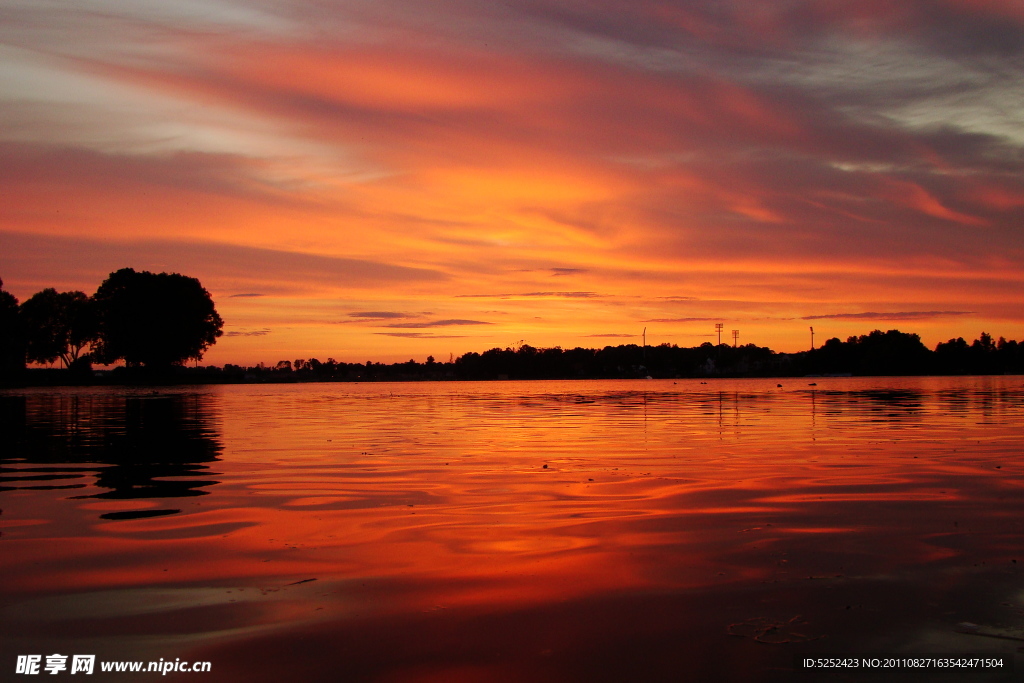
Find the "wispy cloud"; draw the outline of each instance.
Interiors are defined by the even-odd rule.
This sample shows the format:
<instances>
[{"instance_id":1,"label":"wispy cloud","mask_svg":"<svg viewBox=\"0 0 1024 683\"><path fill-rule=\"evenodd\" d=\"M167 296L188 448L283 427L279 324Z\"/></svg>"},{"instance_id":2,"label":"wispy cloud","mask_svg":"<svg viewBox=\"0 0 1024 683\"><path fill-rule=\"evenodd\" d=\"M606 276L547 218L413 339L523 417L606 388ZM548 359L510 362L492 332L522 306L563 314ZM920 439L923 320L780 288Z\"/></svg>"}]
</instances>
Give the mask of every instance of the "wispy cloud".
<instances>
[{"instance_id":1,"label":"wispy cloud","mask_svg":"<svg viewBox=\"0 0 1024 683\"><path fill-rule=\"evenodd\" d=\"M569 298L578 299L597 298L603 296L597 293L586 291L542 291L540 292L510 293L504 294L462 294L456 295L456 298L494 298L499 299L518 298Z\"/></svg>"},{"instance_id":2,"label":"wispy cloud","mask_svg":"<svg viewBox=\"0 0 1024 683\"><path fill-rule=\"evenodd\" d=\"M28 264L45 259L72 274L88 274L97 285L109 272L126 266L152 270L187 270L207 281L212 273L220 280L253 284L269 281L307 288L315 282L320 286L370 288L387 284L445 280L447 276L436 270L391 264L387 262L284 250L260 248L237 244L188 240L121 240L39 235L0 231L0 243L5 253L18 255L12 261Z\"/></svg>"},{"instance_id":3,"label":"wispy cloud","mask_svg":"<svg viewBox=\"0 0 1024 683\"><path fill-rule=\"evenodd\" d=\"M843 333L868 320L913 320L934 339L965 334L955 328L968 317L1010 335L1024 334L1017 292L1024 284L1020 231L1024 212L1024 9L1009 0L905 0L900 3L725 0L623 4L566 0L495 3L443 2L443 13L410 0L371 3L83 0L77 3L11 2L0 25L0 251L5 284L22 298L45 286L92 290L109 272L125 266L200 276L232 324L273 329L277 347L402 354L427 336L373 337L389 321L444 328L434 317L482 325L475 299L487 299L493 334L550 344L632 325L742 321L744 334L781 349L804 346L800 321L831 320ZM211 350L211 359L256 351L258 340L235 336ZM311 331L339 318L352 324Z\"/></svg>"},{"instance_id":4,"label":"wispy cloud","mask_svg":"<svg viewBox=\"0 0 1024 683\"><path fill-rule=\"evenodd\" d=\"M805 316L800 319L804 320L835 319L863 319L885 321L892 321L924 319L971 315L975 313L968 311L908 311L906 312L872 312L850 313L840 313Z\"/></svg>"},{"instance_id":5,"label":"wispy cloud","mask_svg":"<svg viewBox=\"0 0 1024 683\"><path fill-rule=\"evenodd\" d=\"M383 336L412 339L457 339L470 338L464 335L439 335L427 333L405 332L375 332L372 334Z\"/></svg>"},{"instance_id":6,"label":"wispy cloud","mask_svg":"<svg viewBox=\"0 0 1024 683\"><path fill-rule=\"evenodd\" d=\"M260 337L265 336L271 333L271 331L268 327L260 330L231 330L224 332L224 336L229 337Z\"/></svg>"},{"instance_id":7,"label":"wispy cloud","mask_svg":"<svg viewBox=\"0 0 1024 683\"><path fill-rule=\"evenodd\" d=\"M367 311L363 312L352 312L348 314L351 317L363 319L398 319L416 317L412 315L400 312L392 311Z\"/></svg>"},{"instance_id":8,"label":"wispy cloud","mask_svg":"<svg viewBox=\"0 0 1024 683\"><path fill-rule=\"evenodd\" d=\"M685 317L681 318L660 318L644 320L644 322L667 323L678 323L701 322L710 322L712 321L721 322L723 318L699 317Z\"/></svg>"},{"instance_id":9,"label":"wispy cloud","mask_svg":"<svg viewBox=\"0 0 1024 683\"><path fill-rule=\"evenodd\" d=\"M389 324L384 327L390 328L427 328L457 326L468 326L493 325L494 323L483 321L463 319L446 319L440 320Z\"/></svg>"}]
</instances>

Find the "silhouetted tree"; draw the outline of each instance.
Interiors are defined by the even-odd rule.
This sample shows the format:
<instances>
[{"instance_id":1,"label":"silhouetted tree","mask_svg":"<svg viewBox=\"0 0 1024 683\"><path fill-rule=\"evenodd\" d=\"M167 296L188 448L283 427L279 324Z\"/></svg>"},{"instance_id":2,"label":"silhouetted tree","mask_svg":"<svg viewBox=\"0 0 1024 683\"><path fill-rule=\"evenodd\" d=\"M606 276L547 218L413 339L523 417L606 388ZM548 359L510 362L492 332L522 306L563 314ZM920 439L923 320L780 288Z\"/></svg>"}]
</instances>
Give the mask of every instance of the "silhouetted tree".
<instances>
[{"instance_id":1,"label":"silhouetted tree","mask_svg":"<svg viewBox=\"0 0 1024 683\"><path fill-rule=\"evenodd\" d=\"M970 370L970 355L969 344L961 337L938 343L935 350L937 364L941 372L956 374L965 374Z\"/></svg>"},{"instance_id":2,"label":"silhouetted tree","mask_svg":"<svg viewBox=\"0 0 1024 683\"><path fill-rule=\"evenodd\" d=\"M962 337L939 343L935 349L939 372L958 374L987 374L1019 371L1020 365L1017 359L1017 342L1008 341L1001 337L997 343L987 332L982 332L979 338L968 344Z\"/></svg>"},{"instance_id":3,"label":"silhouetted tree","mask_svg":"<svg viewBox=\"0 0 1024 683\"><path fill-rule=\"evenodd\" d=\"M1014 340L1010 340L1000 337L997 343L996 356L997 354L999 364L1003 371L1007 373L1015 373L1019 374L1024 371L1024 345Z\"/></svg>"},{"instance_id":4,"label":"silhouetted tree","mask_svg":"<svg viewBox=\"0 0 1024 683\"><path fill-rule=\"evenodd\" d=\"M857 359L855 355L856 338L851 337L849 342L844 343L838 338L834 337L827 340L819 347L807 353L809 364L808 370L817 373L851 373L857 369Z\"/></svg>"},{"instance_id":5,"label":"silhouetted tree","mask_svg":"<svg viewBox=\"0 0 1024 683\"><path fill-rule=\"evenodd\" d=\"M977 349L981 352L986 353L991 353L995 351L997 347L996 343L988 333L983 331L978 339L975 340L972 344L972 348Z\"/></svg>"},{"instance_id":6,"label":"silhouetted tree","mask_svg":"<svg viewBox=\"0 0 1024 683\"><path fill-rule=\"evenodd\" d=\"M89 362L82 354L86 348L97 341L99 334L94 302L85 293L78 291L58 293L54 288L48 288L32 296L21 305L20 312L24 326L27 344L27 360L31 362L50 363L60 358L67 368Z\"/></svg>"},{"instance_id":7,"label":"silhouetted tree","mask_svg":"<svg viewBox=\"0 0 1024 683\"><path fill-rule=\"evenodd\" d=\"M852 347L853 356L857 359L857 374L898 375L907 375L920 374L928 370L930 351L921 343L919 335L892 330L883 333L879 330L875 330L867 335L849 338L846 343Z\"/></svg>"},{"instance_id":8,"label":"silhouetted tree","mask_svg":"<svg viewBox=\"0 0 1024 683\"><path fill-rule=\"evenodd\" d=\"M26 358L25 351L25 342L22 324L19 313L18 299L8 292L2 290L3 283L0 279L0 378L14 376L24 370Z\"/></svg>"},{"instance_id":9,"label":"silhouetted tree","mask_svg":"<svg viewBox=\"0 0 1024 683\"><path fill-rule=\"evenodd\" d=\"M94 296L98 312L100 337L92 356L98 361L107 364L123 359L128 366L145 366L149 368L166 368L191 359L201 359L204 352L221 336L223 323L208 292L197 279L174 273L154 273L125 268L111 274L101 285Z\"/></svg>"}]
</instances>

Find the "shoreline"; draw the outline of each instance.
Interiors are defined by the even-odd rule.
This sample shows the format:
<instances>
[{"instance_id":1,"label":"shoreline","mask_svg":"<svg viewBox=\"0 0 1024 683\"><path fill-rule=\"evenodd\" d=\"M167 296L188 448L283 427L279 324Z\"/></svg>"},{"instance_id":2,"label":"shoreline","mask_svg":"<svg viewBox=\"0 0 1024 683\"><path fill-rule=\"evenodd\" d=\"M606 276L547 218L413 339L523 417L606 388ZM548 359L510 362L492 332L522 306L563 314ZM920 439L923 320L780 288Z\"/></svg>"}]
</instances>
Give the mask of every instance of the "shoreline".
<instances>
[{"instance_id":1,"label":"shoreline","mask_svg":"<svg viewBox=\"0 0 1024 683\"><path fill-rule=\"evenodd\" d=\"M250 377L234 375L225 376L222 372L205 372L205 367L168 376L148 377L139 376L131 377L115 371L98 371L104 375L87 378L66 376L67 370L35 369L26 370L26 374L35 375L18 382L0 382L0 390L47 388L119 386L130 387L167 387L236 384L248 385L271 384L361 384L470 382L474 383L594 381L635 381L700 380L706 381L746 379L754 380L835 379L876 377L880 378L905 377L1024 377L1024 373L1009 372L999 373L937 373L861 374L845 373L800 375L788 374L742 374L654 376L603 376L509 377L505 376L488 378L470 377L373 377L349 378L306 376L273 376Z\"/></svg>"}]
</instances>

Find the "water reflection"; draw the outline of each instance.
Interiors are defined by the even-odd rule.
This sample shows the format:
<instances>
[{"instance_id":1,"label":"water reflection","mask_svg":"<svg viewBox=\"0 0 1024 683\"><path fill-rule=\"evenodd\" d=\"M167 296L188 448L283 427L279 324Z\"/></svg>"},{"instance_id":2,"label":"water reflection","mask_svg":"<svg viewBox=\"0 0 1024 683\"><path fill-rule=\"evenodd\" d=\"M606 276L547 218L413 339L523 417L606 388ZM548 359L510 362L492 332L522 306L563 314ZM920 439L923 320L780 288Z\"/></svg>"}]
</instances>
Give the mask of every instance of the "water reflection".
<instances>
[{"instance_id":1,"label":"water reflection","mask_svg":"<svg viewBox=\"0 0 1024 683\"><path fill-rule=\"evenodd\" d=\"M787 681L795 653L1015 652L1024 631L1024 463L1021 458L1024 406L1021 379L818 379L814 385L792 381L451 383L375 385L224 386L209 389L210 396L129 396L27 396L4 416L4 435L21 450L4 459L10 476L65 476L78 478L8 481L0 560L0 663L7 652L109 652L112 659L171 657L214 661L218 681L556 681ZM94 516L143 512L114 506L174 481L182 514L98 524ZM218 487L198 486L216 459ZM82 486L76 491L30 491L29 486ZM74 494L100 499L68 504Z\"/></svg>"},{"instance_id":2,"label":"water reflection","mask_svg":"<svg viewBox=\"0 0 1024 683\"><path fill-rule=\"evenodd\" d=\"M223 448L215 426L213 396L200 394L126 395L69 392L52 394L0 395L0 441L3 445L3 455L0 459L0 491L82 489L93 486L104 490L72 497L120 500L180 498L207 495L204 489L216 483L206 463L216 461ZM180 510L127 510L103 513L105 519L128 519L172 514Z\"/></svg>"}]
</instances>

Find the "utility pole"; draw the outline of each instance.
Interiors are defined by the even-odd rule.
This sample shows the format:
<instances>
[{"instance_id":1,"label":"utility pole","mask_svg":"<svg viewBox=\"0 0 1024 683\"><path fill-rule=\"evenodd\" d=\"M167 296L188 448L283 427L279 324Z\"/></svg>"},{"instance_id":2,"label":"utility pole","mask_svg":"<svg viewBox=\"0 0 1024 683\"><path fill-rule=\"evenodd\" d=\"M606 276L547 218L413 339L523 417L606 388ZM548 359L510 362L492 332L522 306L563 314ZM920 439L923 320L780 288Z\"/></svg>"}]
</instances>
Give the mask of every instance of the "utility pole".
<instances>
[{"instance_id":1,"label":"utility pole","mask_svg":"<svg viewBox=\"0 0 1024 683\"><path fill-rule=\"evenodd\" d=\"M721 335L724 324L722 323L715 323L715 328L717 333L718 339L717 345L721 345Z\"/></svg>"},{"instance_id":2,"label":"utility pole","mask_svg":"<svg viewBox=\"0 0 1024 683\"><path fill-rule=\"evenodd\" d=\"M811 350L814 350L814 331L813 327L814 326L810 327L811 345Z\"/></svg>"},{"instance_id":3,"label":"utility pole","mask_svg":"<svg viewBox=\"0 0 1024 683\"><path fill-rule=\"evenodd\" d=\"M733 344L734 348L736 348L739 334L739 330L732 330Z\"/></svg>"}]
</instances>

